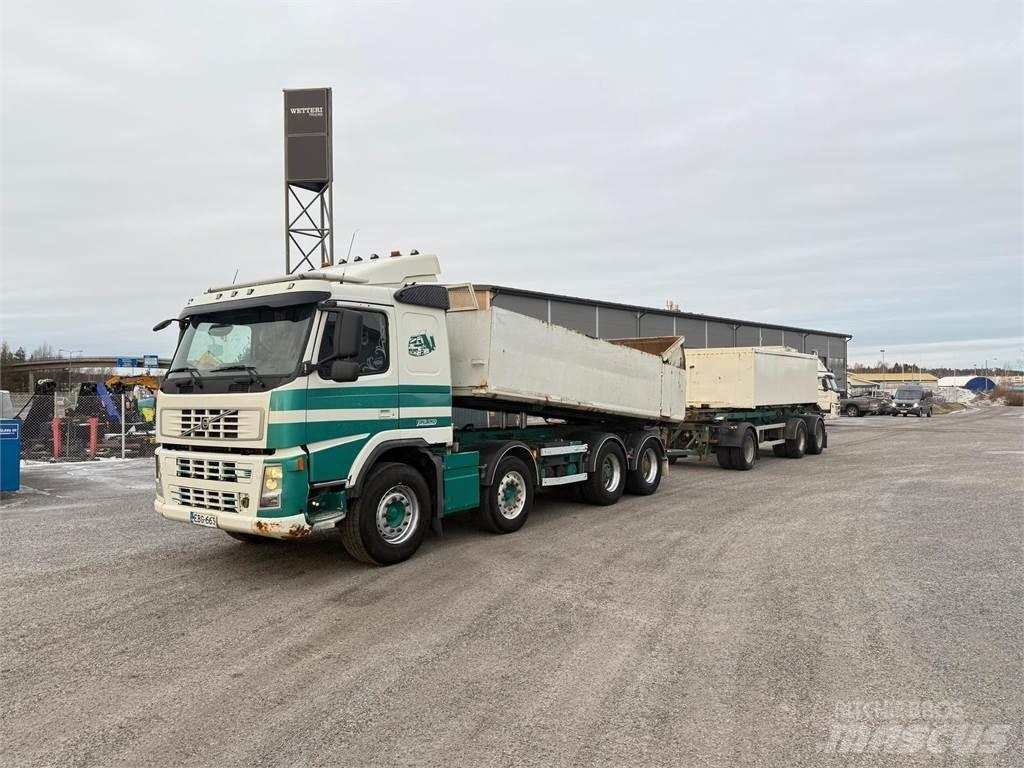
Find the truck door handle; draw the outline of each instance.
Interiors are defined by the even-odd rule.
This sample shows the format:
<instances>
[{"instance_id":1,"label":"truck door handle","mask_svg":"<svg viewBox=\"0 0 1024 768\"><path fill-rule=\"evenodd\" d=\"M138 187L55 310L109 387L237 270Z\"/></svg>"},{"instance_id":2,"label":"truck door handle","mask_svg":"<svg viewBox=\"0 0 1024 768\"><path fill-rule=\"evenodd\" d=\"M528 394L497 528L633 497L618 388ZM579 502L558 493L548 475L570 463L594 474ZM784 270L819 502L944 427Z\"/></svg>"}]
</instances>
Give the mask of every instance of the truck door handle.
<instances>
[{"instance_id":1,"label":"truck door handle","mask_svg":"<svg viewBox=\"0 0 1024 768\"><path fill-rule=\"evenodd\" d=\"M383 419L389 419L394 418L394 414L393 409L380 409L378 413L378 418Z\"/></svg>"}]
</instances>

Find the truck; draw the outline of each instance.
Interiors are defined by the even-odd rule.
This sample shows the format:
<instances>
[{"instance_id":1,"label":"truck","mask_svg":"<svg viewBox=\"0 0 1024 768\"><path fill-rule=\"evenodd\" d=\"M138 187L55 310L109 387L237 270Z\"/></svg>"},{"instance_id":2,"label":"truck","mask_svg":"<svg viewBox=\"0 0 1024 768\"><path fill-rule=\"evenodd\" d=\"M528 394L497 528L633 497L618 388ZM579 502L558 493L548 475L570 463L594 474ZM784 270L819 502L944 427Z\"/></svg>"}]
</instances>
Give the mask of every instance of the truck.
<instances>
[{"instance_id":1,"label":"truck","mask_svg":"<svg viewBox=\"0 0 1024 768\"><path fill-rule=\"evenodd\" d=\"M659 489L667 456L660 429L685 418L685 370L646 352L615 345L488 305L452 309L449 289L437 283L437 257L419 254L354 263L287 277L211 289L189 300L178 316L157 324L156 331L176 323L180 338L157 402L157 512L167 519L220 529L242 541L303 538L318 529L339 527L344 548L357 560L384 565L400 562L415 553L429 527L439 531L447 516L471 511L485 529L498 533L512 533L527 521L537 489L575 484L586 501L598 505L615 504L625 492L649 496ZM513 414L515 423L489 429L453 427L453 408L482 408Z\"/></svg>"},{"instance_id":2,"label":"truck","mask_svg":"<svg viewBox=\"0 0 1024 768\"><path fill-rule=\"evenodd\" d=\"M802 353L783 347L730 347L687 350L687 419L670 427L666 440L670 460L688 457L704 460L713 455L723 469L752 470L759 458L761 447L770 448L775 456L795 459L822 453L827 446L826 413L819 403L818 359L815 355Z\"/></svg>"},{"instance_id":3,"label":"truck","mask_svg":"<svg viewBox=\"0 0 1024 768\"><path fill-rule=\"evenodd\" d=\"M837 419L840 415L840 392L837 385L835 375L818 359L818 376L819 390L817 400L818 409L826 420Z\"/></svg>"},{"instance_id":4,"label":"truck","mask_svg":"<svg viewBox=\"0 0 1024 768\"><path fill-rule=\"evenodd\" d=\"M538 490L572 486L591 505L613 505L625 494L656 494L672 457L690 454L688 381L693 375L681 337L604 341L494 306L471 286L442 286L437 257L418 254L352 263L261 281L212 288L190 299L179 314L156 325L155 331L176 324L179 341L156 403L156 511L166 519L219 529L243 542L304 538L316 530L338 528L344 548L357 560L384 566L404 561L417 550L429 528L440 533L448 516L470 512L487 531L506 535L524 526ZM824 448L824 428L808 414L817 391L812 367L809 399L790 390L786 406L739 405L696 417L707 444L719 452L736 445L742 467L748 425L768 445L799 443L801 456L813 434ZM459 423L457 413L485 410L503 415L498 424Z\"/></svg>"}]
</instances>

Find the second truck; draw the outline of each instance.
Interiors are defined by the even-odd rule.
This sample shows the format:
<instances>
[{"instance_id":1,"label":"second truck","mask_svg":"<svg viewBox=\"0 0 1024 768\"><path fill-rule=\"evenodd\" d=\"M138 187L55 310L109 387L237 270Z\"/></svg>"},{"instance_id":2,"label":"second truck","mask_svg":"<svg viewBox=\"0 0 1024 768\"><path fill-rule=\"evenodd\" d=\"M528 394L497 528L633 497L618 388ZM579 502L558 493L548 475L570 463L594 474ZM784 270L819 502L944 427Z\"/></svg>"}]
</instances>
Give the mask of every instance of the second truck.
<instances>
[{"instance_id":1,"label":"second truck","mask_svg":"<svg viewBox=\"0 0 1024 768\"><path fill-rule=\"evenodd\" d=\"M418 255L367 261L258 282L211 289L191 299L179 315L156 326L177 325L180 340L157 402L157 512L169 519L214 528L243 541L303 538L316 529L339 528L345 549L358 560L383 565L400 562L415 553L429 527L439 531L446 516L471 511L485 528L501 534L516 531L526 522L537 490L554 486L577 486L583 499L597 505L615 504L625 492L643 495L656 493L670 459L715 456L723 467L748 470L756 462L759 443L793 458L823 450L827 439L817 397L817 358L783 350L749 348L731 374L755 378L714 402L688 402L687 387L702 400L706 382L699 375L716 367L699 361L713 350L684 350L681 338L602 341L495 307L470 287L440 286L437 258ZM476 409L502 413L500 426L479 427L461 416Z\"/></svg>"}]
</instances>

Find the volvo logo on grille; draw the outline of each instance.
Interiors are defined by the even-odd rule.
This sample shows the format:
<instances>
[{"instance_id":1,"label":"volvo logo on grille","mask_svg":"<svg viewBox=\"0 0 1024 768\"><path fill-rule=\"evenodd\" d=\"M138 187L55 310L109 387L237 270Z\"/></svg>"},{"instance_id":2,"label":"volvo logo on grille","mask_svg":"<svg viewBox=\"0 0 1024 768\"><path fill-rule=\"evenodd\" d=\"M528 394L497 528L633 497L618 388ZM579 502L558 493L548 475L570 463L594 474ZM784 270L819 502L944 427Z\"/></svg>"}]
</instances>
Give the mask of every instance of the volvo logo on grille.
<instances>
[{"instance_id":1,"label":"volvo logo on grille","mask_svg":"<svg viewBox=\"0 0 1024 768\"><path fill-rule=\"evenodd\" d=\"M223 411L215 416L200 417L199 422L194 426L187 430L182 432L181 436L188 436L199 430L206 432L211 425L228 416L238 414L237 409Z\"/></svg>"}]
</instances>

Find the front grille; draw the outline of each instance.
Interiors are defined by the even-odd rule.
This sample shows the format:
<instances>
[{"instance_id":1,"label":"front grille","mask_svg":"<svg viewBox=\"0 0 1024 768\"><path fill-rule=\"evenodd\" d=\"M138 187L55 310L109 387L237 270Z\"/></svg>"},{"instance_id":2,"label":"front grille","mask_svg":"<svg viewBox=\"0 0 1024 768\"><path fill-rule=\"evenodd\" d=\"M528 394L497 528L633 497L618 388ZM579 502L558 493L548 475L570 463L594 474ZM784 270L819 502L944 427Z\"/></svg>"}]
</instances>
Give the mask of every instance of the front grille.
<instances>
[{"instance_id":1,"label":"front grille","mask_svg":"<svg viewBox=\"0 0 1024 768\"><path fill-rule=\"evenodd\" d=\"M239 439L246 440L255 440L260 438L260 412L252 409L208 408L187 408L183 409L169 409L162 412L162 430L164 435L187 438L227 440Z\"/></svg>"},{"instance_id":2,"label":"front grille","mask_svg":"<svg viewBox=\"0 0 1024 768\"><path fill-rule=\"evenodd\" d=\"M252 476L252 465L228 460L207 459L186 457L176 457L176 477L229 482L248 482Z\"/></svg>"},{"instance_id":3,"label":"front grille","mask_svg":"<svg viewBox=\"0 0 1024 768\"><path fill-rule=\"evenodd\" d=\"M177 504L188 507L228 512L239 512L239 493L231 491L223 491L177 486L170 486L172 500Z\"/></svg>"}]
</instances>

